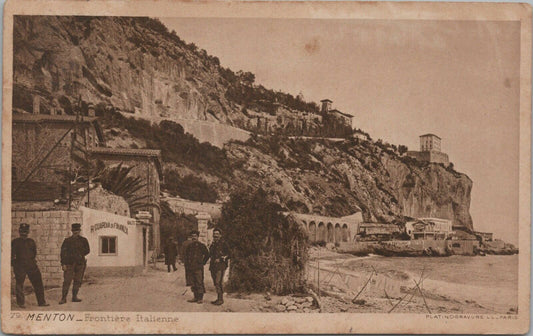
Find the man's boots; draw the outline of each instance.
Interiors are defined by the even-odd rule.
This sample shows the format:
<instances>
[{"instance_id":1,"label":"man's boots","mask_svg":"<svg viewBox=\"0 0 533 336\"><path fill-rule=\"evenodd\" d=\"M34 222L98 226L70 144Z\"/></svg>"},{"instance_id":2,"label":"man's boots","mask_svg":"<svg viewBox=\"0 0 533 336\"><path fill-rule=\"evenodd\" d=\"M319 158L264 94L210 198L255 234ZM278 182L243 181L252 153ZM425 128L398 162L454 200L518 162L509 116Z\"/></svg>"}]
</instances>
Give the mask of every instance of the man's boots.
<instances>
[{"instance_id":1,"label":"man's boots","mask_svg":"<svg viewBox=\"0 0 533 336\"><path fill-rule=\"evenodd\" d=\"M59 300L59 304L65 304L67 302L68 288L65 290L64 288L62 291L62 297L60 301Z\"/></svg>"},{"instance_id":2,"label":"man's boots","mask_svg":"<svg viewBox=\"0 0 533 336\"><path fill-rule=\"evenodd\" d=\"M222 305L224 303L223 298L223 293L217 293L217 300L210 302L214 305Z\"/></svg>"},{"instance_id":3,"label":"man's boots","mask_svg":"<svg viewBox=\"0 0 533 336\"><path fill-rule=\"evenodd\" d=\"M79 289L73 289L72 296L72 302L80 302L83 301L79 298L77 296Z\"/></svg>"},{"instance_id":4,"label":"man's boots","mask_svg":"<svg viewBox=\"0 0 533 336\"><path fill-rule=\"evenodd\" d=\"M189 302L193 303L198 301L198 294L196 293L192 293L194 294L194 298L192 299L187 300L187 302Z\"/></svg>"},{"instance_id":5,"label":"man's boots","mask_svg":"<svg viewBox=\"0 0 533 336\"><path fill-rule=\"evenodd\" d=\"M196 303L201 304L203 303L203 295L204 295L203 293L199 293L198 295L198 299L197 299Z\"/></svg>"}]
</instances>

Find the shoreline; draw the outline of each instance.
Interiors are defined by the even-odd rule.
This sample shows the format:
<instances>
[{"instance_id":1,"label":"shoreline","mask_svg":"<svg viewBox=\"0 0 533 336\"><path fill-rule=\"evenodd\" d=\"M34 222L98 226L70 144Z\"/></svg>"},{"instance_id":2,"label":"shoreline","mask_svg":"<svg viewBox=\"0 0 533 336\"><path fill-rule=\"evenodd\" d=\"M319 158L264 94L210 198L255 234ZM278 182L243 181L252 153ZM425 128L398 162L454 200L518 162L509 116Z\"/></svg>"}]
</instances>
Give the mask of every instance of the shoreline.
<instances>
[{"instance_id":1,"label":"shoreline","mask_svg":"<svg viewBox=\"0 0 533 336\"><path fill-rule=\"evenodd\" d=\"M349 254L355 256L381 255L387 257L447 257L456 255L473 256L500 255L510 255L519 254L519 249L512 244L504 243L499 246L495 246L490 242L480 243L479 246L472 245L470 251L457 252L442 243L447 241L428 241L428 243L435 242L440 242L442 246L427 246L429 247L420 246L412 247L409 241L369 241L367 242L358 242L342 245L334 248L335 252Z\"/></svg>"},{"instance_id":2,"label":"shoreline","mask_svg":"<svg viewBox=\"0 0 533 336\"><path fill-rule=\"evenodd\" d=\"M482 274L485 268L490 269L492 264L505 264L511 261L515 262L516 256L492 256L481 258L474 256L452 256L444 258L424 257L387 257L378 255L358 256L321 249L313 248L310 253L308 282L317 288L317 264L320 264L320 287L329 300L338 301L331 304L329 309L334 312L338 311L377 312L385 313L392 309L397 313L427 313L431 312L448 313L517 314L518 293L516 288L506 282L491 283L493 276L487 276L476 283L475 275L471 281L456 271L454 276L447 274L442 275L444 265L460 271L464 267L472 267L482 262L475 274ZM357 300L361 303L357 305L351 302L360 290ZM420 284L420 291L416 286L415 282Z\"/></svg>"}]
</instances>

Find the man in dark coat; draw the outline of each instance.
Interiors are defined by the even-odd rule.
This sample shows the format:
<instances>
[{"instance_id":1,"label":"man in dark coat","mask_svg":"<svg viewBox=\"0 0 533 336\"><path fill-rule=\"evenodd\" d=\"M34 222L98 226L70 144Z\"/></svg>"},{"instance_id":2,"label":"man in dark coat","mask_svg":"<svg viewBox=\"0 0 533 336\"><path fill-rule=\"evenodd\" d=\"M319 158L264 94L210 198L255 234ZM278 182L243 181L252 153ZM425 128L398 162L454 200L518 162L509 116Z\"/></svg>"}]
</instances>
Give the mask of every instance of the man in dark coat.
<instances>
[{"instance_id":1,"label":"man in dark coat","mask_svg":"<svg viewBox=\"0 0 533 336\"><path fill-rule=\"evenodd\" d=\"M223 282L224 274L228 264L229 252L228 248L225 242L221 239L222 235L221 230L216 227L213 231L213 241L211 245L209 250L210 254L210 266L209 268L217 294L217 300L211 302L212 304L217 305L221 305L224 303L223 298Z\"/></svg>"},{"instance_id":2,"label":"man in dark coat","mask_svg":"<svg viewBox=\"0 0 533 336\"><path fill-rule=\"evenodd\" d=\"M204 281L204 266L207 262L209 258L209 252L206 246L202 243L198 241L199 233L198 231L191 231L191 243L188 244L185 251L184 260L185 268L188 269L189 278L191 285L191 290L194 295L193 299L187 300L190 302L203 303L203 296L205 292Z\"/></svg>"},{"instance_id":3,"label":"man in dark coat","mask_svg":"<svg viewBox=\"0 0 533 336\"><path fill-rule=\"evenodd\" d=\"M192 241L191 234L189 233L187 237L187 241L186 239L182 244L180 252L180 257L181 261L184 265L186 284L186 286L191 286L192 282L191 278L190 271L185 263L185 252L187 248L187 247Z\"/></svg>"},{"instance_id":4,"label":"man in dark coat","mask_svg":"<svg viewBox=\"0 0 533 336\"><path fill-rule=\"evenodd\" d=\"M175 238L170 237L167 241L164 248L165 259L165 263L167 267L168 272L170 272L172 265L173 271L177 270L176 266L177 246L177 245L174 239Z\"/></svg>"},{"instance_id":5,"label":"man in dark coat","mask_svg":"<svg viewBox=\"0 0 533 336\"><path fill-rule=\"evenodd\" d=\"M82 300L77 296L82 283L82 281L86 266L86 261L85 257L90 251L89 243L86 238L80 235L81 229L81 224L75 222L71 227L72 235L65 239L61 247L61 262L64 275L64 280L62 290L62 298L59 304L65 304L71 282L73 281L72 298L72 302L81 302Z\"/></svg>"},{"instance_id":6,"label":"man in dark coat","mask_svg":"<svg viewBox=\"0 0 533 336\"><path fill-rule=\"evenodd\" d=\"M44 289L41 273L37 265L36 260L37 249L34 239L28 238L29 232L29 225L25 223L22 223L19 228L19 232L20 236L12 241L11 250L11 262L15 276L16 284L16 298L18 306L25 309L25 297L23 291L23 287L26 276L27 275L34 289L39 307L40 306L49 306L49 304L45 302Z\"/></svg>"}]
</instances>

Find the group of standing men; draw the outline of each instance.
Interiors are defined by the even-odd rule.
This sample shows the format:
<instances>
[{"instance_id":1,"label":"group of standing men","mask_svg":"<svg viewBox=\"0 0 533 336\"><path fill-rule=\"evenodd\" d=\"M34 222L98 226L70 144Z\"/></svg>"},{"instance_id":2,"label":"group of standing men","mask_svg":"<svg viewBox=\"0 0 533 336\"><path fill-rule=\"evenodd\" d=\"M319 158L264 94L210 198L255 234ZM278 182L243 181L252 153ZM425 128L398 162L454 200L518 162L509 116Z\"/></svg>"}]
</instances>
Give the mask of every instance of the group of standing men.
<instances>
[{"instance_id":1,"label":"group of standing men","mask_svg":"<svg viewBox=\"0 0 533 336\"><path fill-rule=\"evenodd\" d=\"M25 308L25 298L23 290L24 282L27 275L34 289L37 300L39 306L49 306L45 299L43 282L41 273L36 263L37 247L35 241L29 237L30 226L23 222L19 227L19 237L14 239L11 246L11 262L15 276L16 285L15 289L16 295L16 300L19 307ZM72 302L82 302L78 296L86 266L86 261L85 256L91 251L87 239L81 236L81 224L75 222L71 227L72 235L64 240L62 244L60 257L64 278L62 289L62 297L58 304L65 304L71 283L73 282L72 297Z\"/></svg>"},{"instance_id":2,"label":"group of standing men","mask_svg":"<svg viewBox=\"0 0 533 336\"><path fill-rule=\"evenodd\" d=\"M210 260L209 268L218 298L210 303L217 305L223 305L223 280L225 271L228 267L229 251L226 244L222 239L222 231L216 227L213 231L213 241L209 248L199 240L199 231L192 231L189 236L190 240L185 242L183 248L183 260L185 268L186 285L191 287L194 297L187 302L203 303L203 297L205 292L204 279L204 265ZM23 287L27 275L34 289L37 300L39 306L49 306L45 299L42 276L36 262L37 248L35 241L29 237L30 226L23 222L19 228L19 237L12 241L11 250L11 261L15 275L16 285L15 291L17 303L21 308L25 308L25 299ZM72 296L72 302L82 302L78 296L86 266L86 257L90 252L88 240L80 235L81 231L81 224L75 222L71 227L72 235L64 240L61 247L61 262L64 278L62 289L62 296L59 304L66 304L69 288L73 281ZM165 248L166 262L169 273L171 265L176 271L175 260L176 254L175 242L171 239Z\"/></svg>"},{"instance_id":3,"label":"group of standing men","mask_svg":"<svg viewBox=\"0 0 533 336\"><path fill-rule=\"evenodd\" d=\"M213 231L213 241L209 248L204 244L198 240L199 236L199 232L195 230L190 232L188 240L183 243L182 250L182 258L185 268L186 285L191 287L194 297L187 302L203 303L203 297L205 292L204 279L204 265L210 260L209 268L218 298L210 303L221 306L224 302L223 297L223 280L225 271L228 267L229 251L226 244L222 239L222 231L216 227ZM171 265L175 271L175 259L172 259L174 249L170 246L174 244L171 240L165 249L166 261L169 273ZM169 253L170 258L167 258L167 253Z\"/></svg>"}]
</instances>

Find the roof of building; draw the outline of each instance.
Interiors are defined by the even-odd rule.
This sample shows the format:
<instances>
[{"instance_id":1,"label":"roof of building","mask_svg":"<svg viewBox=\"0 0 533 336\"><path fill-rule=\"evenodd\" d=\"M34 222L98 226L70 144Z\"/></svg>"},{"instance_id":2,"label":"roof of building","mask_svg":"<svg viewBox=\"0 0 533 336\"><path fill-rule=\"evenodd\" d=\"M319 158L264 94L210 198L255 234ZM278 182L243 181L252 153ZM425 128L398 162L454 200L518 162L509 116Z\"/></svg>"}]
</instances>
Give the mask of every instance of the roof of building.
<instances>
[{"instance_id":1,"label":"roof of building","mask_svg":"<svg viewBox=\"0 0 533 336\"><path fill-rule=\"evenodd\" d=\"M354 116L350 114L342 112L336 109L333 109L328 112L337 113L338 113L344 116L351 118L355 117Z\"/></svg>"},{"instance_id":2,"label":"roof of building","mask_svg":"<svg viewBox=\"0 0 533 336\"><path fill-rule=\"evenodd\" d=\"M68 123L76 121L76 115L58 115L40 114L20 113L16 113L20 110L14 109L13 117L13 121L22 122L37 122L41 121L58 122L66 122ZM98 119L96 117L80 116L80 122L92 122Z\"/></svg>"},{"instance_id":3,"label":"roof of building","mask_svg":"<svg viewBox=\"0 0 533 336\"><path fill-rule=\"evenodd\" d=\"M431 136L436 137L436 138L441 139L440 137L434 134L430 133L422 135L418 136L421 137Z\"/></svg>"},{"instance_id":4,"label":"roof of building","mask_svg":"<svg viewBox=\"0 0 533 336\"><path fill-rule=\"evenodd\" d=\"M160 179L163 177L161 161L161 151L153 149L142 149L120 148L94 147L90 149L91 154L110 155L120 155L136 157L153 158L155 162L156 166Z\"/></svg>"},{"instance_id":5,"label":"roof of building","mask_svg":"<svg viewBox=\"0 0 533 336\"><path fill-rule=\"evenodd\" d=\"M12 119L13 123L65 123L70 124L76 122L76 115L59 115L37 114L32 114L22 111L18 109L13 109L15 113L12 114ZM91 123L95 126L96 133L101 143L105 142L104 138L103 131L99 125L97 117L81 116L78 122L83 123Z\"/></svg>"},{"instance_id":6,"label":"roof of building","mask_svg":"<svg viewBox=\"0 0 533 336\"><path fill-rule=\"evenodd\" d=\"M322 100L320 101L322 102L333 102L329 99L324 99Z\"/></svg>"},{"instance_id":7,"label":"roof of building","mask_svg":"<svg viewBox=\"0 0 533 336\"><path fill-rule=\"evenodd\" d=\"M364 222L359 224L359 227L396 227L399 225L392 223L374 223Z\"/></svg>"}]
</instances>

